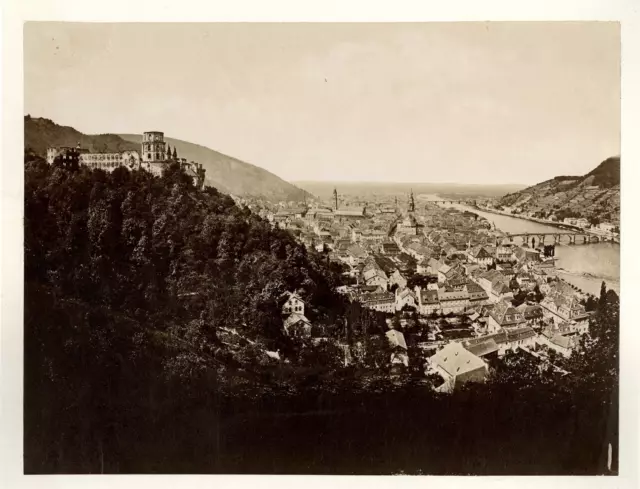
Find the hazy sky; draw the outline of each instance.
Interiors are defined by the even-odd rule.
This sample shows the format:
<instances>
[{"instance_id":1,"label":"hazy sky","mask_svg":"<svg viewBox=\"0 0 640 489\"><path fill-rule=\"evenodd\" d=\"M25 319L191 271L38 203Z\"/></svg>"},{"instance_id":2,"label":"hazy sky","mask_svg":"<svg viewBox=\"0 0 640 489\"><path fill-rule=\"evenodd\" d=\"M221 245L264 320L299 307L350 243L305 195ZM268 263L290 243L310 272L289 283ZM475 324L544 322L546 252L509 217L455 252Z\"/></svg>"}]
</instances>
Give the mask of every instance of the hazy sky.
<instances>
[{"instance_id":1,"label":"hazy sky","mask_svg":"<svg viewBox=\"0 0 640 489\"><path fill-rule=\"evenodd\" d=\"M584 174L608 156L619 154L620 112L620 43L618 23L507 23L349 24L98 24L30 23L25 26L25 113L45 117L87 133L141 133L146 130L162 130L168 136L200 144L268 169L286 180L330 180L489 183L533 183L561 174Z\"/></svg>"}]
</instances>

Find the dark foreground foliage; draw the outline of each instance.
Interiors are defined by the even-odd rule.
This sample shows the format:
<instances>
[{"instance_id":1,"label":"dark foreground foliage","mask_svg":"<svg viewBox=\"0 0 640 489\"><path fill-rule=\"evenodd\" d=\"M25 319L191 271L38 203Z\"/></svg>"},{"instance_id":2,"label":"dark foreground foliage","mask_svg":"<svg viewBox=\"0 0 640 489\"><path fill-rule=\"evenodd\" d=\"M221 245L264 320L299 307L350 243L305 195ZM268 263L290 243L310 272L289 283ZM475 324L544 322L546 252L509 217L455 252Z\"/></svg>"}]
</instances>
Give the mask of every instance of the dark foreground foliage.
<instances>
[{"instance_id":1,"label":"dark foreground foliage","mask_svg":"<svg viewBox=\"0 0 640 489\"><path fill-rule=\"evenodd\" d=\"M392 473L457 474L606 474L607 444L614 446L613 473L617 472L618 297L605 289L598 304L591 336L584 341L583 352L560 365L571 373L563 377L539 365L528 356L507 355L486 385L468 386L447 397L425 387L411 374L391 379L381 367L389 356L379 316L342 301L333 292L340 274L319 255L308 253L285 232L275 230L213 189L198 193L176 167L159 179L142 172L65 171L31 158L26 167L25 224L25 473L248 473L388 474ZM316 345L292 341L283 335L277 300L283 291L298 289L309 305L309 318L326 326L328 336L350 345L359 340L365 346L356 366L345 368L332 341ZM264 349L279 350L288 363L268 361Z\"/></svg>"}]
</instances>

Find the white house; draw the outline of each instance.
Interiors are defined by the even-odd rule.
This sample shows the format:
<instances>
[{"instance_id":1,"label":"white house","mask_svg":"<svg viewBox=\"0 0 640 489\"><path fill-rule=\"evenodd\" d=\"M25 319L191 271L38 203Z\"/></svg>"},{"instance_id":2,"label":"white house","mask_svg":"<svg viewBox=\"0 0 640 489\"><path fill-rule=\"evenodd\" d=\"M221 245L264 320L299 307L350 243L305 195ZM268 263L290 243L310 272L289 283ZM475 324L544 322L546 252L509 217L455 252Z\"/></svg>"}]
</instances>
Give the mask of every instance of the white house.
<instances>
[{"instance_id":1,"label":"white house","mask_svg":"<svg viewBox=\"0 0 640 489\"><path fill-rule=\"evenodd\" d=\"M414 292L407 288L400 291L400 289L396 289L396 310L399 311L403 309L406 306L412 307L417 309L417 300Z\"/></svg>"},{"instance_id":2,"label":"white house","mask_svg":"<svg viewBox=\"0 0 640 489\"><path fill-rule=\"evenodd\" d=\"M500 261L512 261L514 258L514 252L513 247L509 244L503 244L496 247L496 259Z\"/></svg>"},{"instance_id":3,"label":"white house","mask_svg":"<svg viewBox=\"0 0 640 489\"><path fill-rule=\"evenodd\" d=\"M443 263L444 264L441 264L437 271L438 277L438 281L439 283L443 283L445 282L447 277L447 273L451 270L451 267Z\"/></svg>"},{"instance_id":4,"label":"white house","mask_svg":"<svg viewBox=\"0 0 640 489\"><path fill-rule=\"evenodd\" d=\"M288 297L282 308L282 313L285 314L297 313L303 315L305 311L305 303L302 299L297 293L293 292L287 293Z\"/></svg>"},{"instance_id":5,"label":"white house","mask_svg":"<svg viewBox=\"0 0 640 489\"><path fill-rule=\"evenodd\" d=\"M383 289L387 289L389 282L388 278L384 271L379 268L371 268L363 272L363 279L366 285L377 285L383 288Z\"/></svg>"},{"instance_id":6,"label":"white house","mask_svg":"<svg viewBox=\"0 0 640 489\"><path fill-rule=\"evenodd\" d=\"M533 348L536 343L536 333L532 328L526 325L521 325L523 326L505 328L506 336L506 341L504 345L506 349L518 350L520 348Z\"/></svg>"},{"instance_id":7,"label":"white house","mask_svg":"<svg viewBox=\"0 0 640 489\"><path fill-rule=\"evenodd\" d=\"M399 270L395 270L391 275L389 280L389 284L392 285L396 284L401 290L407 286L407 281L405 277L403 276Z\"/></svg>"},{"instance_id":8,"label":"white house","mask_svg":"<svg viewBox=\"0 0 640 489\"><path fill-rule=\"evenodd\" d=\"M424 275L428 274L429 268L429 264L428 260L423 260L417 263L417 270L416 270L418 274Z\"/></svg>"},{"instance_id":9,"label":"white house","mask_svg":"<svg viewBox=\"0 0 640 489\"><path fill-rule=\"evenodd\" d=\"M466 382L483 382L487 376L488 370L487 364L480 358L467 350L459 342L451 342L431 357L429 362L432 368L442 377L445 382L441 389L447 391L452 391L456 386Z\"/></svg>"},{"instance_id":10,"label":"white house","mask_svg":"<svg viewBox=\"0 0 640 489\"><path fill-rule=\"evenodd\" d=\"M399 347L405 350L407 350L406 340L402 332L394 329L386 331L386 336L392 348Z\"/></svg>"},{"instance_id":11,"label":"white house","mask_svg":"<svg viewBox=\"0 0 640 489\"><path fill-rule=\"evenodd\" d=\"M494 261L495 257L488 253L483 246L478 246L469 250L468 255L469 261L486 266L491 265Z\"/></svg>"},{"instance_id":12,"label":"white house","mask_svg":"<svg viewBox=\"0 0 640 489\"><path fill-rule=\"evenodd\" d=\"M403 332L392 329L386 332L386 336L392 350L390 361L392 367L395 365L403 365L408 368L409 360L407 353L407 347Z\"/></svg>"},{"instance_id":13,"label":"white house","mask_svg":"<svg viewBox=\"0 0 640 489\"><path fill-rule=\"evenodd\" d=\"M586 229L590 228L591 226L588 220L584 218L578 218L580 219L576 219L576 226Z\"/></svg>"},{"instance_id":14,"label":"white house","mask_svg":"<svg viewBox=\"0 0 640 489\"><path fill-rule=\"evenodd\" d=\"M487 326L490 333L497 333L501 328L518 327L526 323L522 312L518 310L510 304L504 301L499 301L490 312L488 317Z\"/></svg>"},{"instance_id":15,"label":"white house","mask_svg":"<svg viewBox=\"0 0 640 489\"><path fill-rule=\"evenodd\" d=\"M598 225L599 229L605 232L609 233L613 233L613 232L616 227L614 224L607 222L603 222Z\"/></svg>"},{"instance_id":16,"label":"white house","mask_svg":"<svg viewBox=\"0 0 640 489\"><path fill-rule=\"evenodd\" d=\"M431 289L423 289L417 285L415 288L415 294L418 300L418 307L419 313L425 316L431 314L440 310L440 303L438 297L438 289L433 290Z\"/></svg>"},{"instance_id":17,"label":"white house","mask_svg":"<svg viewBox=\"0 0 640 489\"><path fill-rule=\"evenodd\" d=\"M538 336L537 343L541 345L545 345L549 348L561 354L566 357L570 356L573 350L577 347L579 340L579 334L572 334L566 326L557 327L556 326L547 328Z\"/></svg>"},{"instance_id":18,"label":"white house","mask_svg":"<svg viewBox=\"0 0 640 489\"><path fill-rule=\"evenodd\" d=\"M361 296L360 301L363 306L364 307L382 312L393 313L395 310L396 299L394 294L386 292L380 292L376 293L372 293Z\"/></svg>"},{"instance_id":19,"label":"white house","mask_svg":"<svg viewBox=\"0 0 640 489\"><path fill-rule=\"evenodd\" d=\"M310 337L312 328L311 323L303 314L295 313L291 313L284 321L284 330L286 335L297 337Z\"/></svg>"},{"instance_id":20,"label":"white house","mask_svg":"<svg viewBox=\"0 0 640 489\"><path fill-rule=\"evenodd\" d=\"M462 313L470 306L469 297L466 289L460 290L454 290L448 287L440 287L437 292L440 305L443 314L454 313Z\"/></svg>"}]
</instances>

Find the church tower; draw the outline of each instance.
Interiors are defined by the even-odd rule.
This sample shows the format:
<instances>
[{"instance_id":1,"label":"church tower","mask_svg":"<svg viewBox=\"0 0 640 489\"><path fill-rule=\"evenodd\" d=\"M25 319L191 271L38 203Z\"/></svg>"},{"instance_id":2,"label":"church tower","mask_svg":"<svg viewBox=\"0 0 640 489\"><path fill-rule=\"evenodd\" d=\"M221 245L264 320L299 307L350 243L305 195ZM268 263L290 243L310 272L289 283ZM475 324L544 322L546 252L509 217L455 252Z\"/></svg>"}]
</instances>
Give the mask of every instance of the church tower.
<instances>
[{"instance_id":1,"label":"church tower","mask_svg":"<svg viewBox=\"0 0 640 489\"><path fill-rule=\"evenodd\" d=\"M411 191L409 201L409 212L413 213L414 211L415 213L415 203L413 193L411 188Z\"/></svg>"},{"instance_id":2,"label":"church tower","mask_svg":"<svg viewBox=\"0 0 640 489\"><path fill-rule=\"evenodd\" d=\"M334 210L337 210L338 208L338 197L337 190L335 187L333 192L334 202Z\"/></svg>"}]
</instances>

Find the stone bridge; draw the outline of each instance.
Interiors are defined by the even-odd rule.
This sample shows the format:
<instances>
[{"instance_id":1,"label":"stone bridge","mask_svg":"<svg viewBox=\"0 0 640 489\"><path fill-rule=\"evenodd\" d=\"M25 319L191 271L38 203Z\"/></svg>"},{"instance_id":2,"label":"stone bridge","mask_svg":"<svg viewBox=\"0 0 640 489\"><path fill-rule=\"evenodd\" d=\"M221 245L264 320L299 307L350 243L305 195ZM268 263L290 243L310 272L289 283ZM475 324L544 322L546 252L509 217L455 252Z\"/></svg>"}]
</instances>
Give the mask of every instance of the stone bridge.
<instances>
[{"instance_id":1,"label":"stone bridge","mask_svg":"<svg viewBox=\"0 0 640 489\"><path fill-rule=\"evenodd\" d=\"M462 204L472 206L476 206L480 203L486 203L492 201L488 199L472 199L456 200L452 200L446 199L448 200L429 200L428 202L429 204L433 203L452 204Z\"/></svg>"},{"instance_id":2,"label":"stone bridge","mask_svg":"<svg viewBox=\"0 0 640 489\"><path fill-rule=\"evenodd\" d=\"M560 244L564 243L573 245L578 244L598 243L602 238L596 235L591 234L587 232L564 232L544 233L534 232L532 233L505 233L505 237L502 237L503 243L505 239L511 242L517 237L521 238L523 244L531 245L531 247L535 247L536 243L540 245L551 244ZM549 242L545 243L548 238Z\"/></svg>"}]
</instances>

